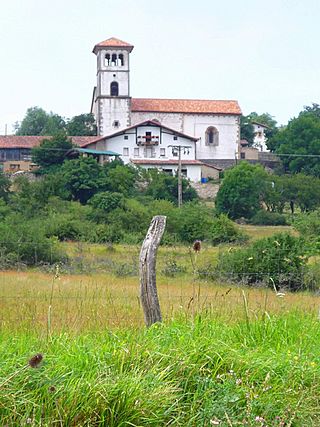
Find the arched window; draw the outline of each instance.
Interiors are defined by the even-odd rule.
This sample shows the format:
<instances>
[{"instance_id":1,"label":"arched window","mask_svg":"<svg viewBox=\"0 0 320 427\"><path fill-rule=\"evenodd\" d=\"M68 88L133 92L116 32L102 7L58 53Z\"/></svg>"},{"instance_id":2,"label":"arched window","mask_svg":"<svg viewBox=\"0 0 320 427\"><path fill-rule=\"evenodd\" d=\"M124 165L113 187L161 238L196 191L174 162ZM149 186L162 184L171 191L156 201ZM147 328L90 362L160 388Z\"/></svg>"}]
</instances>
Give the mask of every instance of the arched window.
<instances>
[{"instance_id":1,"label":"arched window","mask_svg":"<svg viewBox=\"0 0 320 427\"><path fill-rule=\"evenodd\" d=\"M116 66L117 64L117 56L116 54L112 54L111 62L111 66Z\"/></svg>"},{"instance_id":2,"label":"arched window","mask_svg":"<svg viewBox=\"0 0 320 427\"><path fill-rule=\"evenodd\" d=\"M124 58L123 54L119 54L118 59L118 66L124 66Z\"/></svg>"},{"instance_id":3,"label":"arched window","mask_svg":"<svg viewBox=\"0 0 320 427\"><path fill-rule=\"evenodd\" d=\"M119 87L117 82L113 81L112 83L111 81L110 88L110 92L111 96L118 96L119 94Z\"/></svg>"},{"instance_id":4,"label":"arched window","mask_svg":"<svg viewBox=\"0 0 320 427\"><path fill-rule=\"evenodd\" d=\"M206 145L218 146L219 144L219 134L218 130L214 127L209 127L206 131L206 141L205 139Z\"/></svg>"},{"instance_id":5,"label":"arched window","mask_svg":"<svg viewBox=\"0 0 320 427\"><path fill-rule=\"evenodd\" d=\"M109 66L110 64L110 58L111 60L110 55L108 52L105 56L105 66Z\"/></svg>"}]
</instances>

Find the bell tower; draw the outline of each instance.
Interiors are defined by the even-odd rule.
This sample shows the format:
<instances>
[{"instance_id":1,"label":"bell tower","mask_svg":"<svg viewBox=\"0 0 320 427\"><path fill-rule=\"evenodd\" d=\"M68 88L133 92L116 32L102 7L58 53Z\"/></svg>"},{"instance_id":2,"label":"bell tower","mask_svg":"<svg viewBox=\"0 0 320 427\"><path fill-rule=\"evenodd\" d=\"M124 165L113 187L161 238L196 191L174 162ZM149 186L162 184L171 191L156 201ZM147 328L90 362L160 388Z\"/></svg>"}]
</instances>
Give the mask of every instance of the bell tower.
<instances>
[{"instance_id":1,"label":"bell tower","mask_svg":"<svg viewBox=\"0 0 320 427\"><path fill-rule=\"evenodd\" d=\"M130 85L129 72L130 74L129 60L129 56L134 46L116 38L110 38L94 46L93 52L97 57L97 84L94 91L91 110L95 116L98 130L98 135L104 136L116 132L121 129L128 127L131 123L131 108Z\"/></svg>"}]
</instances>

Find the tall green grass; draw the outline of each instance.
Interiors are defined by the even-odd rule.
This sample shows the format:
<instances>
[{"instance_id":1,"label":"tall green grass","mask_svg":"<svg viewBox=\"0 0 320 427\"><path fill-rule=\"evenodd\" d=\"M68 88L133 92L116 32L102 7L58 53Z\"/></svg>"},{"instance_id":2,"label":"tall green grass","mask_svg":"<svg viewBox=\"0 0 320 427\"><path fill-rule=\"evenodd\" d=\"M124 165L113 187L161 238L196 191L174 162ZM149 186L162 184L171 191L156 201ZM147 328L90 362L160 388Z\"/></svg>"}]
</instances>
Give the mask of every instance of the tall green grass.
<instances>
[{"instance_id":1,"label":"tall green grass","mask_svg":"<svg viewBox=\"0 0 320 427\"><path fill-rule=\"evenodd\" d=\"M248 319L232 324L204 315L198 315L192 320L178 319L162 325L155 325L149 329L123 329L119 331L101 330L75 336L64 333L51 335L49 339L35 331L21 332L15 335L3 331L0 335L0 425L67 426L235 426L239 425L256 426L320 426L319 393L320 371L320 330L317 318L299 311L293 312L270 316L266 314L255 320ZM38 368L26 366L29 358L40 351L45 358Z\"/></svg>"}]
</instances>

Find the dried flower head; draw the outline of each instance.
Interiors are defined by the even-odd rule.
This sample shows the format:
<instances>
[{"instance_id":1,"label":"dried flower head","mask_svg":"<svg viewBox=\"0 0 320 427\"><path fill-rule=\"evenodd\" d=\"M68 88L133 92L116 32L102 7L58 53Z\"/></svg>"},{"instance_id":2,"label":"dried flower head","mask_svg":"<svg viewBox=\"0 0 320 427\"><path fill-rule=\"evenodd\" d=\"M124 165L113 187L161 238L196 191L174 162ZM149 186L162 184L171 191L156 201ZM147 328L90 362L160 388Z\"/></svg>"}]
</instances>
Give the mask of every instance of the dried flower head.
<instances>
[{"instance_id":1,"label":"dried flower head","mask_svg":"<svg viewBox=\"0 0 320 427\"><path fill-rule=\"evenodd\" d=\"M200 240L196 240L193 244L193 250L196 252L200 252L201 248L201 242Z\"/></svg>"},{"instance_id":2,"label":"dried flower head","mask_svg":"<svg viewBox=\"0 0 320 427\"><path fill-rule=\"evenodd\" d=\"M40 353L39 353L35 355L28 361L29 366L33 368L37 368L43 359L43 355Z\"/></svg>"},{"instance_id":3,"label":"dried flower head","mask_svg":"<svg viewBox=\"0 0 320 427\"><path fill-rule=\"evenodd\" d=\"M50 394L51 393L54 393L56 390L55 386L51 385L53 386L50 386L48 390Z\"/></svg>"}]
</instances>

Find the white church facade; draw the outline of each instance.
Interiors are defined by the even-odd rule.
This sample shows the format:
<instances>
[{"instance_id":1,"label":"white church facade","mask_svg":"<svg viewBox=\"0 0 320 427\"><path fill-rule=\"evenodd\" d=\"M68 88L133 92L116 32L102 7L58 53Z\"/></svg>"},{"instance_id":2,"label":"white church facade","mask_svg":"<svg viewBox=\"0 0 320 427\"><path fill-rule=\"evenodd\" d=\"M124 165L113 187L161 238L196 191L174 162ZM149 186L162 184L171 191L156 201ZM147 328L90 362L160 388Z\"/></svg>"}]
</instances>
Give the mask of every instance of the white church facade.
<instances>
[{"instance_id":1,"label":"white church facade","mask_svg":"<svg viewBox=\"0 0 320 427\"><path fill-rule=\"evenodd\" d=\"M95 45L93 51L97 57L97 84L93 92L91 111L96 118L99 140L89 145L88 148L96 148L118 152L125 163L139 164L144 167L157 167L163 170L169 170L168 163L174 165L178 160L172 145L179 145L190 146L189 154L184 154L187 158L182 157L191 180L199 180L201 174L192 172L197 164L198 170L201 163L218 167L220 162L233 162L239 156L240 122L241 111L237 101L231 100L205 100L132 98L130 92L130 55L134 46L115 38L111 38ZM154 140L150 140L150 135Z\"/></svg>"}]
</instances>

